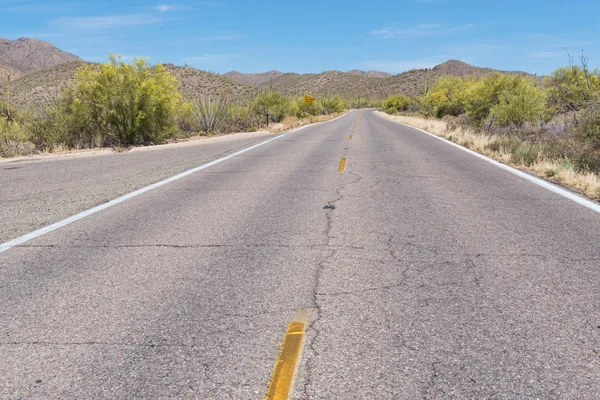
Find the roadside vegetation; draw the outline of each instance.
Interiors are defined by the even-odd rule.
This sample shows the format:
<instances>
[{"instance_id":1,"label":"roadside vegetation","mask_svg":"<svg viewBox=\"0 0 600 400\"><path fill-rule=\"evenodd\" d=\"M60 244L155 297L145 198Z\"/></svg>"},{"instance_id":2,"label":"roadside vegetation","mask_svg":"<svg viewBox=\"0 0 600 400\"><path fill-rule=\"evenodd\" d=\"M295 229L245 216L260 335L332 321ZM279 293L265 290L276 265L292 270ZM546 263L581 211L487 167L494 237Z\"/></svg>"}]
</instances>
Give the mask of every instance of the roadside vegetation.
<instances>
[{"instance_id":1,"label":"roadside vegetation","mask_svg":"<svg viewBox=\"0 0 600 400\"><path fill-rule=\"evenodd\" d=\"M398 95L390 96L383 104L382 109L394 119L441 136L480 153L488 155L505 163L529 170L547 179L574 187L590 197L600 199L600 70L589 70L587 57L582 55L577 62L569 55L569 66L558 69L543 80L519 75L497 74L481 77L440 77L429 88L426 82L422 95L413 97Z\"/></svg>"},{"instance_id":2,"label":"roadside vegetation","mask_svg":"<svg viewBox=\"0 0 600 400\"><path fill-rule=\"evenodd\" d=\"M195 136L259 130L266 128L268 122L271 131L278 132L308 123L322 121L337 115L347 108L359 108L368 106L369 102L361 98L344 99L338 95L320 98L308 104L303 97L291 98L274 91L257 91L253 98L231 101L227 99L228 84L225 80L222 94L209 94L191 99L183 96L178 81L166 67L161 65L151 66L143 59L137 59L132 63L126 63L119 56L111 55L108 62L103 64L82 64L76 71L74 80L57 89L55 95L38 102L32 107L17 109L11 104L9 95L0 105L0 157L8 157L46 152L54 152L101 147L122 147L163 143L170 140Z\"/></svg>"}]
</instances>

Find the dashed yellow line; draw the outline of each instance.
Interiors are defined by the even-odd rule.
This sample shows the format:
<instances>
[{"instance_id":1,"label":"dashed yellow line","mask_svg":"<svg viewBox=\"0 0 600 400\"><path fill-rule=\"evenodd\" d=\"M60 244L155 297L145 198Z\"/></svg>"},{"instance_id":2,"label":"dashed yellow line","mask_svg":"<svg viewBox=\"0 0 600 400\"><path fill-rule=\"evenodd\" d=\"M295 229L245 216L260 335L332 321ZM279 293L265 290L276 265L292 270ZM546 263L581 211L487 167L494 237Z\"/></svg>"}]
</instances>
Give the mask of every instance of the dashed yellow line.
<instances>
[{"instance_id":1,"label":"dashed yellow line","mask_svg":"<svg viewBox=\"0 0 600 400\"><path fill-rule=\"evenodd\" d=\"M309 310L299 310L296 314L294 320L289 324L272 377L272 379L265 400L287 400L291 393L298 363L300 358L305 336L305 328L309 321Z\"/></svg>"},{"instance_id":2,"label":"dashed yellow line","mask_svg":"<svg viewBox=\"0 0 600 400\"><path fill-rule=\"evenodd\" d=\"M354 135L350 135L349 138L349 140L352 140L353 136Z\"/></svg>"},{"instance_id":3,"label":"dashed yellow line","mask_svg":"<svg viewBox=\"0 0 600 400\"><path fill-rule=\"evenodd\" d=\"M346 167L347 160L344 156L344 158L342 158L339 166L339 172L344 172L344 171Z\"/></svg>"}]
</instances>

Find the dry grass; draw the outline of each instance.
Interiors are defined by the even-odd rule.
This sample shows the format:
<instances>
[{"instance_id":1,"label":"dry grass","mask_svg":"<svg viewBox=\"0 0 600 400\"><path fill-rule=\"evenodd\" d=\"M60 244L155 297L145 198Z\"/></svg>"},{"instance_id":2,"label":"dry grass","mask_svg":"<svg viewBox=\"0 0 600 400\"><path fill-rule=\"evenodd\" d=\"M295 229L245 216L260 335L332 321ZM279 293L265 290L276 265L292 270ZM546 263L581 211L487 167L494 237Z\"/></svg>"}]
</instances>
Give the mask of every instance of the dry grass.
<instances>
[{"instance_id":1,"label":"dry grass","mask_svg":"<svg viewBox=\"0 0 600 400\"><path fill-rule=\"evenodd\" d=\"M455 126L451 130L446 122L439 120L429 120L414 116L390 115L376 110L377 114L385 118L421 129L456 143L467 148L497 160L505 164L529 171L544 179L568 186L590 198L600 199L600 176L594 173L577 171L574 165L567 160L553 160L541 155L536 159L529 163L524 162L522 158L506 147L501 145L497 137L480 133L473 130Z\"/></svg>"},{"instance_id":2,"label":"dry grass","mask_svg":"<svg viewBox=\"0 0 600 400\"><path fill-rule=\"evenodd\" d=\"M306 118L300 119L294 116L289 116L284 119L281 123L274 124L269 126L268 130L273 133L280 133L288 130L297 128L305 125L323 122L328 121L338 117L344 113L333 113L326 115L310 116Z\"/></svg>"}]
</instances>

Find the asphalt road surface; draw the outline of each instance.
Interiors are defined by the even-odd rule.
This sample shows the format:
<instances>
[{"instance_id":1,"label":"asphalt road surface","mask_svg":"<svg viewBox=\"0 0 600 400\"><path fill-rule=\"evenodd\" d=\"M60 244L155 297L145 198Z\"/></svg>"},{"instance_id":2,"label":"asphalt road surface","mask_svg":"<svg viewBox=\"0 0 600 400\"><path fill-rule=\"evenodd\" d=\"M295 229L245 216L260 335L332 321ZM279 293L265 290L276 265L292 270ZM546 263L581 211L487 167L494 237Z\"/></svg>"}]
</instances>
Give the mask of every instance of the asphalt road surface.
<instances>
[{"instance_id":1,"label":"asphalt road surface","mask_svg":"<svg viewBox=\"0 0 600 400\"><path fill-rule=\"evenodd\" d=\"M311 316L291 398L303 399L600 399L600 214L593 211L427 135L377 117L370 111L356 111L332 122L300 130L0 253L0 399L264 399L287 327L298 310L309 310ZM266 138L246 137L191 148L38 163L22 162L19 169L0 168L3 241L7 240L147 184L244 148Z\"/></svg>"}]
</instances>

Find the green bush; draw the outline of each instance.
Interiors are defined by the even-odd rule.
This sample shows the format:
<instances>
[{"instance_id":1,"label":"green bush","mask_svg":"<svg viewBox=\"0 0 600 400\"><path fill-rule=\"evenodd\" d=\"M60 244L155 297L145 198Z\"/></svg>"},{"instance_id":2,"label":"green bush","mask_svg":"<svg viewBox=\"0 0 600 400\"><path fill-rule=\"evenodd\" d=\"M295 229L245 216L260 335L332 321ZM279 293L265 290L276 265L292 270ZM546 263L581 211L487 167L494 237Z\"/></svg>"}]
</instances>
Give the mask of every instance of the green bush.
<instances>
[{"instance_id":1,"label":"green bush","mask_svg":"<svg viewBox=\"0 0 600 400\"><path fill-rule=\"evenodd\" d=\"M407 111L411 105L411 99L406 96L402 95L393 95L384 101L383 105L383 109L386 113L391 114L403 111Z\"/></svg>"},{"instance_id":2,"label":"green bush","mask_svg":"<svg viewBox=\"0 0 600 400\"><path fill-rule=\"evenodd\" d=\"M465 112L465 105L470 93L471 88L475 85L476 81L474 77L468 77L445 76L438 78L427 94L424 98L424 110L427 115L434 115L440 119L446 115L457 116Z\"/></svg>"},{"instance_id":3,"label":"green bush","mask_svg":"<svg viewBox=\"0 0 600 400\"><path fill-rule=\"evenodd\" d=\"M14 120L10 121L3 117L0 117L0 157L11 157L13 156L30 154L35 151L35 145L30 140L29 135L21 122Z\"/></svg>"},{"instance_id":4,"label":"green bush","mask_svg":"<svg viewBox=\"0 0 600 400\"><path fill-rule=\"evenodd\" d=\"M304 96L296 100L293 105L293 111L295 116L299 118L305 118L309 116L314 116L323 114L324 112L323 108L320 101L316 100L308 104L306 104Z\"/></svg>"},{"instance_id":5,"label":"green bush","mask_svg":"<svg viewBox=\"0 0 600 400\"><path fill-rule=\"evenodd\" d=\"M546 94L540 89L529 79L522 78L514 80L515 84L511 87L501 91L498 96L498 103L492 106L490 110L491 117L501 126L514 126L521 127L524 123L529 122L534 124L542 120L546 109Z\"/></svg>"},{"instance_id":6,"label":"green bush","mask_svg":"<svg viewBox=\"0 0 600 400\"><path fill-rule=\"evenodd\" d=\"M323 108L323 112L326 114L336 113L344 111L346 107L344 101L340 95L336 95L328 98L324 98L321 102Z\"/></svg>"},{"instance_id":7,"label":"green bush","mask_svg":"<svg viewBox=\"0 0 600 400\"><path fill-rule=\"evenodd\" d=\"M495 74L490 76L487 76L477 82L470 91L465 107L466 114L474 125L480 126L489 118L492 108L499 103L500 96L503 91L509 90L514 87L519 77L515 76L511 76L504 74Z\"/></svg>"},{"instance_id":8,"label":"green bush","mask_svg":"<svg viewBox=\"0 0 600 400\"><path fill-rule=\"evenodd\" d=\"M257 96L254 100L251 107L254 114L264 116L267 109L271 118L276 122L280 122L287 116L292 114L292 107L290 99L277 92L269 92Z\"/></svg>"},{"instance_id":9,"label":"green bush","mask_svg":"<svg viewBox=\"0 0 600 400\"><path fill-rule=\"evenodd\" d=\"M584 62L582 66L572 66L559 68L553 72L546 82L549 87L548 105L553 113L564 112L580 110L588 106L590 102L597 98L600 94L600 73L597 69L590 72Z\"/></svg>"},{"instance_id":10,"label":"green bush","mask_svg":"<svg viewBox=\"0 0 600 400\"><path fill-rule=\"evenodd\" d=\"M76 71L74 87L70 90L73 100L69 107L73 114L83 114L86 124L86 131L90 135L99 137L102 144L115 145L124 145L155 142L160 142L176 131L175 119L185 106L181 101L181 95L177 92L178 82L161 64L151 68L145 60L136 58L134 64L126 64L118 57L110 54L109 63L99 65L84 65Z\"/></svg>"}]
</instances>

